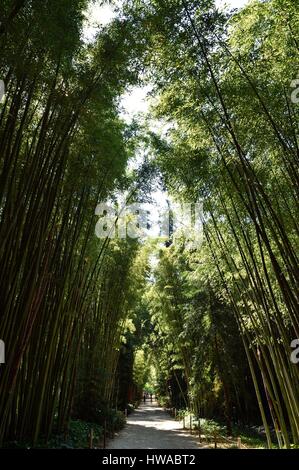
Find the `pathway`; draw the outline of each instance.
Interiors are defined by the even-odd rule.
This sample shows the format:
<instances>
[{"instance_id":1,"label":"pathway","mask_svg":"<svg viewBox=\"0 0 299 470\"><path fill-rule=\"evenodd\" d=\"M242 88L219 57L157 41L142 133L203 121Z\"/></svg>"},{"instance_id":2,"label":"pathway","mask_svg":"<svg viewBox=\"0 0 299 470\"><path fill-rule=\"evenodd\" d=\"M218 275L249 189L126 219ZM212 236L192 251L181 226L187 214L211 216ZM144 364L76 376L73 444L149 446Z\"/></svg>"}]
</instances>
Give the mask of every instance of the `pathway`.
<instances>
[{"instance_id":1,"label":"pathway","mask_svg":"<svg viewBox=\"0 0 299 470\"><path fill-rule=\"evenodd\" d=\"M202 446L198 443L198 438L190 436L182 427L182 423L176 421L172 418L154 402L146 402L131 414L128 418L126 427L109 442L107 449L196 449Z\"/></svg>"}]
</instances>

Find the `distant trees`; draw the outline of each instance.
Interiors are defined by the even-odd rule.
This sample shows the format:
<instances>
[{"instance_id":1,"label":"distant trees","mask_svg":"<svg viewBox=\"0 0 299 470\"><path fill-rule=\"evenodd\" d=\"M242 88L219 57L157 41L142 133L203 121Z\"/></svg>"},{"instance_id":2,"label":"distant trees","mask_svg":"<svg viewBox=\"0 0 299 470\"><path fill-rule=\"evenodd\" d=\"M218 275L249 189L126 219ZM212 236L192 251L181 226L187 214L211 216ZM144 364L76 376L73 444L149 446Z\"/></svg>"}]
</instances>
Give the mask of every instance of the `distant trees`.
<instances>
[{"instance_id":1,"label":"distant trees","mask_svg":"<svg viewBox=\"0 0 299 470\"><path fill-rule=\"evenodd\" d=\"M225 418L229 432L234 418L244 422L250 422L255 419L256 409L253 386L242 343L232 310L221 295L213 289L216 279L211 280L211 272L207 273L207 267L201 260L207 256L207 249L197 252L187 248L185 242L182 240L173 245L160 251L159 262L154 274L155 282L148 294L149 309L155 329L151 336L153 356L161 381L161 393L168 395L170 391L163 389L165 383L169 382L171 392L170 397L174 406L193 409L198 416Z\"/></svg>"}]
</instances>

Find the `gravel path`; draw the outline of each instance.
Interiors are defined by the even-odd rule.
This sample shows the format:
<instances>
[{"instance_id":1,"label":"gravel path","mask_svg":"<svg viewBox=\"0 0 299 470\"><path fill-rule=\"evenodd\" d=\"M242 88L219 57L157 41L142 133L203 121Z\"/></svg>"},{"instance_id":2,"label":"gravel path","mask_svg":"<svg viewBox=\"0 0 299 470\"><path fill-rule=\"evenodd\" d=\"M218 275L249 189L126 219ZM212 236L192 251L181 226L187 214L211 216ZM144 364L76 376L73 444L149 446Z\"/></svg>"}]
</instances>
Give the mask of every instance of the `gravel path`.
<instances>
[{"instance_id":1,"label":"gravel path","mask_svg":"<svg viewBox=\"0 0 299 470\"><path fill-rule=\"evenodd\" d=\"M201 447L197 438L189 435L182 429L182 423L178 422L173 419L155 403L150 403L143 404L128 417L127 424L125 428L109 442L107 449L196 449Z\"/></svg>"}]
</instances>

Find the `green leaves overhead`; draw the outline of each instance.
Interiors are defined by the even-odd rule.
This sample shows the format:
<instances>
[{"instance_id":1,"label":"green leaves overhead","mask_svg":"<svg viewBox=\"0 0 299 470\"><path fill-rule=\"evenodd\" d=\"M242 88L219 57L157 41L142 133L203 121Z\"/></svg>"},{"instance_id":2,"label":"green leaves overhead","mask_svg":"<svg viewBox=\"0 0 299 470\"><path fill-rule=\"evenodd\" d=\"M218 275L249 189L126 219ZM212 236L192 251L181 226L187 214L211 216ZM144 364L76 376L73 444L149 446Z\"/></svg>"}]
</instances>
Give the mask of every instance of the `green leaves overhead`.
<instances>
[{"instance_id":1,"label":"green leaves overhead","mask_svg":"<svg viewBox=\"0 0 299 470\"><path fill-rule=\"evenodd\" d=\"M293 442L298 443L298 368L290 362L289 350L292 339L298 336L298 211L298 108L290 99L290 85L296 74L298 55L298 14L294 2L252 2L240 12L232 15L218 12L210 1L141 2L138 9L132 10L149 35L150 46L148 50L149 75L159 100L155 110L156 116L171 124L165 143L153 138L153 148L168 190L177 198L195 202L199 196L204 198L206 247L204 261L212 295L218 298L231 309L243 341L269 445L271 441L265 409L266 404L276 431L279 444L290 446L287 428L291 429ZM172 282L165 283L173 288L163 289L164 308L168 326L173 328L174 301L182 295L183 287ZM267 404L262 401L260 389L266 390ZM183 364L186 375L190 377L190 366ZM179 301L178 315L182 317L184 310ZM181 319L176 336L184 328Z\"/></svg>"}]
</instances>

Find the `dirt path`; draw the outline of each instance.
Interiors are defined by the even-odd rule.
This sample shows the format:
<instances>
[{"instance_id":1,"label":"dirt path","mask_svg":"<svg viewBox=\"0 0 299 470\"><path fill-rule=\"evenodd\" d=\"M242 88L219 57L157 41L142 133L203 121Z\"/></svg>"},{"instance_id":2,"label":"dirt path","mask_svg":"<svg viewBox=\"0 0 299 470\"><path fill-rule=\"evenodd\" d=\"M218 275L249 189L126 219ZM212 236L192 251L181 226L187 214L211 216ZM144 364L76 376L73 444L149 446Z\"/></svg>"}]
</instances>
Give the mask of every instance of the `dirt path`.
<instances>
[{"instance_id":1,"label":"dirt path","mask_svg":"<svg viewBox=\"0 0 299 470\"><path fill-rule=\"evenodd\" d=\"M143 404L129 416L125 429L115 436L115 439L110 441L108 445L108 449L195 449L201 447L197 438L189 435L182 429L182 424L174 420L155 403L150 403Z\"/></svg>"}]
</instances>

